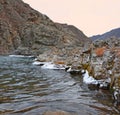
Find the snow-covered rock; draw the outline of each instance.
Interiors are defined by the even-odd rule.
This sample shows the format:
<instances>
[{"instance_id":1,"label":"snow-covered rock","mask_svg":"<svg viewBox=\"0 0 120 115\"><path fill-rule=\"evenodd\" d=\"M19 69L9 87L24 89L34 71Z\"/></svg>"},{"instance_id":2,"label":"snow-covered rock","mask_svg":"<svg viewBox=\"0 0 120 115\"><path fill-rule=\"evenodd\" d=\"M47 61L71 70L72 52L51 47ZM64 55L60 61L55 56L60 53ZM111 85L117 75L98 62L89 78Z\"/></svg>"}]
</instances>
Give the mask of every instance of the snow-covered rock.
<instances>
[{"instance_id":1,"label":"snow-covered rock","mask_svg":"<svg viewBox=\"0 0 120 115\"><path fill-rule=\"evenodd\" d=\"M42 69L53 69L58 70L63 69L63 70L67 67L65 65L61 64L55 64L51 62L44 62L37 61L33 62L33 65L37 65L41 66Z\"/></svg>"},{"instance_id":2,"label":"snow-covered rock","mask_svg":"<svg viewBox=\"0 0 120 115\"><path fill-rule=\"evenodd\" d=\"M84 74L83 75L83 82L87 84L96 84L97 85L99 83L96 79L91 76L89 76L89 74L87 70L86 70Z\"/></svg>"},{"instance_id":3,"label":"snow-covered rock","mask_svg":"<svg viewBox=\"0 0 120 115\"><path fill-rule=\"evenodd\" d=\"M60 70L61 69L65 69L65 66L60 64L58 65L51 62L46 62L45 64L41 66L41 68L46 69L55 69L56 71L56 69Z\"/></svg>"},{"instance_id":4,"label":"snow-covered rock","mask_svg":"<svg viewBox=\"0 0 120 115\"><path fill-rule=\"evenodd\" d=\"M89 74L87 70L86 70L84 74L83 75L83 82L89 85L94 85L98 86L98 88L104 89L108 89L111 82L111 78L109 78L98 80L94 78L91 76L89 76Z\"/></svg>"}]
</instances>

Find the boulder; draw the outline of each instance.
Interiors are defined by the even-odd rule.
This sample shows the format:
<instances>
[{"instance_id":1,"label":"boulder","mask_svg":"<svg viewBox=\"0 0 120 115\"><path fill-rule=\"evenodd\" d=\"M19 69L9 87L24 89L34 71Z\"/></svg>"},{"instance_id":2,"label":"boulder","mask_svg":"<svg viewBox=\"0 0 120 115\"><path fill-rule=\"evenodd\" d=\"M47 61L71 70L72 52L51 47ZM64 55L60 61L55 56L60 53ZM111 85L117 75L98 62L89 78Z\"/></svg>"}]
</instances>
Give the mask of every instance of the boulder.
<instances>
[{"instance_id":1,"label":"boulder","mask_svg":"<svg viewBox=\"0 0 120 115\"><path fill-rule=\"evenodd\" d=\"M42 115L78 115L75 113L71 113L63 111L49 111L47 112L46 112Z\"/></svg>"}]
</instances>

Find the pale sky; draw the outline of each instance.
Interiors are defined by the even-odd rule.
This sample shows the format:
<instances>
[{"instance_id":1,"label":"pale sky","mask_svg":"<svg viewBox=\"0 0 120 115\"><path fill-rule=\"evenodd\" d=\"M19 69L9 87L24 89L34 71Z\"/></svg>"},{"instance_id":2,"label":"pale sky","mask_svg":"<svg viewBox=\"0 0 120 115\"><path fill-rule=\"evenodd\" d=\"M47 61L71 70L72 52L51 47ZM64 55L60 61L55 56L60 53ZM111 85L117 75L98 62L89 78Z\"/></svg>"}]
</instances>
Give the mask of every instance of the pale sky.
<instances>
[{"instance_id":1,"label":"pale sky","mask_svg":"<svg viewBox=\"0 0 120 115\"><path fill-rule=\"evenodd\" d=\"M120 27L120 0L22 0L27 3L33 8L46 15L55 22L64 23L66 23L70 25L74 25L75 26L81 30L88 36L90 36L98 34L102 34L112 29Z\"/></svg>"}]
</instances>

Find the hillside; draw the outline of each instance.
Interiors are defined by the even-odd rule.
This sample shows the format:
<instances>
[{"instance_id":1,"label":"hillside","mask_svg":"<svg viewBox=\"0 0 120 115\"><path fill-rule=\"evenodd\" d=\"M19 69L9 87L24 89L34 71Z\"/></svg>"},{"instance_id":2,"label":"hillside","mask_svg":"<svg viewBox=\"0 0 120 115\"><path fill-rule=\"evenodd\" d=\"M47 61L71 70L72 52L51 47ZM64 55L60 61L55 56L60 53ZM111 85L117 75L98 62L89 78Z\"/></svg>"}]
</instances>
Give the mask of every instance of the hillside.
<instances>
[{"instance_id":1,"label":"hillside","mask_svg":"<svg viewBox=\"0 0 120 115\"><path fill-rule=\"evenodd\" d=\"M45 15L33 9L27 4L25 3L21 0L0 0L0 8L1 6L0 13L0 54L7 54L11 53L20 54L25 54L27 55L32 54L37 55L43 53L43 52L48 50L52 48L50 47L55 47L60 48L72 46L82 46L86 40L87 41L90 42L90 39L83 34L83 32L76 28L76 27L63 24L55 23Z\"/></svg>"},{"instance_id":2,"label":"hillside","mask_svg":"<svg viewBox=\"0 0 120 115\"><path fill-rule=\"evenodd\" d=\"M119 38L120 36L120 28L116 28L118 29L114 29L101 35L97 35L90 37L92 40L101 39L108 39L106 38L114 37Z\"/></svg>"}]
</instances>

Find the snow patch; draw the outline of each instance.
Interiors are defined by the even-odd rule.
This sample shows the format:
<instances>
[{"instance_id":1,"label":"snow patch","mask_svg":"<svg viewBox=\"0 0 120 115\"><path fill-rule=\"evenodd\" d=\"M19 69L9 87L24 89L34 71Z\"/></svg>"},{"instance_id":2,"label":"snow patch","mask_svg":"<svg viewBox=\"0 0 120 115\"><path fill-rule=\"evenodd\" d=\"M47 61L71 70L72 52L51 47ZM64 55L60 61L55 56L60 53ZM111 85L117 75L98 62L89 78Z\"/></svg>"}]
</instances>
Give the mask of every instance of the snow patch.
<instances>
[{"instance_id":1,"label":"snow patch","mask_svg":"<svg viewBox=\"0 0 120 115\"><path fill-rule=\"evenodd\" d=\"M87 84L96 84L97 86L98 82L98 81L91 76L89 76L89 74L87 70L86 71L84 75L83 73L83 82Z\"/></svg>"},{"instance_id":2,"label":"snow patch","mask_svg":"<svg viewBox=\"0 0 120 115\"><path fill-rule=\"evenodd\" d=\"M42 69L51 69L58 70L65 69L67 67L65 65L61 64L55 64L51 62L44 62L37 61L33 62L33 65L40 65Z\"/></svg>"},{"instance_id":3,"label":"snow patch","mask_svg":"<svg viewBox=\"0 0 120 115\"><path fill-rule=\"evenodd\" d=\"M24 57L33 58L35 56L31 56L19 55L9 55L9 57L14 57L23 58Z\"/></svg>"},{"instance_id":4,"label":"snow patch","mask_svg":"<svg viewBox=\"0 0 120 115\"><path fill-rule=\"evenodd\" d=\"M87 84L92 84L98 86L99 86L99 88L107 89L108 88L110 83L111 83L111 78L101 79L102 80L97 80L91 76L89 76L89 74L87 70L86 70L84 74L83 75L83 82Z\"/></svg>"},{"instance_id":5,"label":"snow patch","mask_svg":"<svg viewBox=\"0 0 120 115\"><path fill-rule=\"evenodd\" d=\"M39 65L41 66L45 64L47 62L45 62L36 61L31 64L36 65L40 66Z\"/></svg>"}]
</instances>

